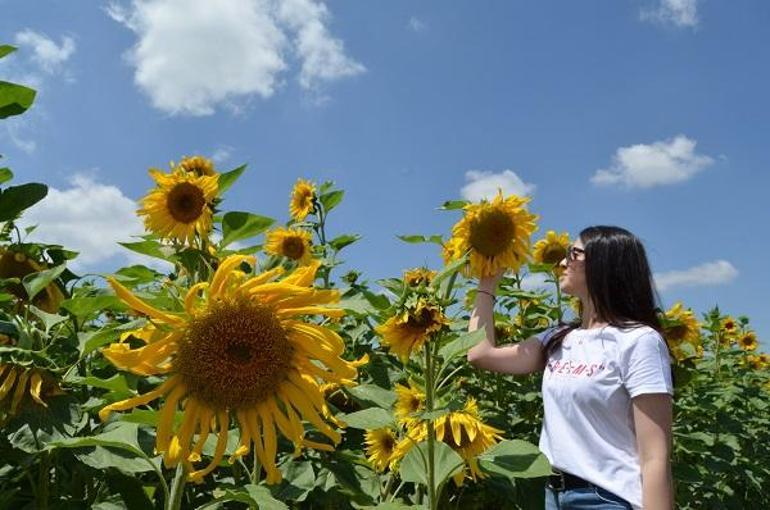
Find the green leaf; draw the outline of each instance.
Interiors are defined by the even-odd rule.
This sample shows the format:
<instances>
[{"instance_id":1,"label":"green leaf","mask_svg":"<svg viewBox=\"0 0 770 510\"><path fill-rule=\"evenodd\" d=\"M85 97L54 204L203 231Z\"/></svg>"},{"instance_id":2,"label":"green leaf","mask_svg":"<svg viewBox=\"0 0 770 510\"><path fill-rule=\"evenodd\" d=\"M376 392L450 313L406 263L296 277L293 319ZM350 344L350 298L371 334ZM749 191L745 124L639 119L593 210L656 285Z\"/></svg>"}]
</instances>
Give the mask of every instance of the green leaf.
<instances>
[{"instance_id":1,"label":"green leaf","mask_svg":"<svg viewBox=\"0 0 770 510\"><path fill-rule=\"evenodd\" d=\"M213 501L197 508L201 510L212 508L218 508L223 503L229 501L233 501L247 504L252 507L255 506L261 510L289 510L289 507L274 498L270 492L266 487L248 484L240 488L227 488L217 492L218 497Z\"/></svg>"},{"instance_id":2,"label":"green leaf","mask_svg":"<svg viewBox=\"0 0 770 510\"><path fill-rule=\"evenodd\" d=\"M15 47L11 45L0 45L0 58L2 58L13 52L17 50L17 47Z\"/></svg>"},{"instance_id":3,"label":"green leaf","mask_svg":"<svg viewBox=\"0 0 770 510\"><path fill-rule=\"evenodd\" d=\"M233 211L225 214L222 220L223 236L220 246L223 247L235 241L248 238L253 237L263 232L267 229L276 221L272 218L261 216L246 212Z\"/></svg>"},{"instance_id":4,"label":"green leaf","mask_svg":"<svg viewBox=\"0 0 770 510\"><path fill-rule=\"evenodd\" d=\"M28 295L28 299L32 300L35 296L60 276L62 272L66 269L66 265L61 265L38 272L29 274L22 279L22 283Z\"/></svg>"},{"instance_id":5,"label":"green leaf","mask_svg":"<svg viewBox=\"0 0 770 510\"><path fill-rule=\"evenodd\" d=\"M425 509L425 506L407 505L402 503L392 502L388 502L386 503L382 503L376 506L366 506L362 507L362 510L408 510Z\"/></svg>"},{"instance_id":6,"label":"green leaf","mask_svg":"<svg viewBox=\"0 0 770 510\"><path fill-rule=\"evenodd\" d=\"M449 478L463 469L464 461L452 448L440 441L436 441L434 445L434 485L438 494L438 490ZM399 471L402 480L409 482L418 483L428 486L428 470L423 458L428 459L428 442L422 442L412 448L402 461Z\"/></svg>"},{"instance_id":7,"label":"green leaf","mask_svg":"<svg viewBox=\"0 0 770 510\"><path fill-rule=\"evenodd\" d=\"M440 245L443 243L443 239L441 235L423 236L425 235L397 235L396 237L405 242L413 244L424 243L434 243Z\"/></svg>"},{"instance_id":8,"label":"green leaf","mask_svg":"<svg viewBox=\"0 0 770 510\"><path fill-rule=\"evenodd\" d=\"M510 478L531 478L547 476L551 473L551 466L547 459L542 453L537 446L522 440L505 440L492 447L478 457L480 465L486 470Z\"/></svg>"},{"instance_id":9,"label":"green leaf","mask_svg":"<svg viewBox=\"0 0 770 510\"><path fill-rule=\"evenodd\" d=\"M466 254L461 257L447 265L437 274L431 282L430 286L435 289L439 288L442 281L450 277L454 273L462 269L462 268L466 263L468 259L468 255Z\"/></svg>"},{"instance_id":10,"label":"green leaf","mask_svg":"<svg viewBox=\"0 0 770 510\"><path fill-rule=\"evenodd\" d=\"M383 409L391 409L397 398L396 394L392 391L373 384L363 384L349 388L348 391L356 398L366 403L371 403Z\"/></svg>"},{"instance_id":11,"label":"green leaf","mask_svg":"<svg viewBox=\"0 0 770 510\"><path fill-rule=\"evenodd\" d=\"M81 332L78 333L79 350L82 356L86 355L106 344L117 340L120 334L140 327L147 322L143 319L139 319L126 323L95 331Z\"/></svg>"},{"instance_id":12,"label":"green leaf","mask_svg":"<svg viewBox=\"0 0 770 510\"><path fill-rule=\"evenodd\" d=\"M155 240L143 240L145 241L131 242L119 242L120 245L134 252L156 258L169 262L174 254L173 248L166 246Z\"/></svg>"},{"instance_id":13,"label":"green leaf","mask_svg":"<svg viewBox=\"0 0 770 510\"><path fill-rule=\"evenodd\" d=\"M8 221L16 219L21 212L36 204L46 196L48 192L48 187L40 183L28 183L17 186L11 186L0 191L0 221ZM0 99L0 114L2 111L2 99Z\"/></svg>"},{"instance_id":14,"label":"green leaf","mask_svg":"<svg viewBox=\"0 0 770 510\"><path fill-rule=\"evenodd\" d=\"M4 184L4 183L9 181L13 178L13 174L11 170L9 168L5 167L6 168L0 168L0 184Z\"/></svg>"},{"instance_id":15,"label":"green leaf","mask_svg":"<svg viewBox=\"0 0 770 510\"><path fill-rule=\"evenodd\" d=\"M20 85L3 81L0 81L0 119L24 113L33 104L36 94L36 90Z\"/></svg>"},{"instance_id":16,"label":"green leaf","mask_svg":"<svg viewBox=\"0 0 770 510\"><path fill-rule=\"evenodd\" d=\"M352 413L340 415L340 419L350 427L359 429L370 430L386 427L394 428L395 425L393 416L390 412L378 407L374 407Z\"/></svg>"},{"instance_id":17,"label":"green leaf","mask_svg":"<svg viewBox=\"0 0 770 510\"><path fill-rule=\"evenodd\" d=\"M51 328L57 324L67 320L69 318L63 315L53 314L43 311L32 305L29 306L30 311L42 321L45 327L45 333L48 334Z\"/></svg>"},{"instance_id":18,"label":"green leaf","mask_svg":"<svg viewBox=\"0 0 770 510\"><path fill-rule=\"evenodd\" d=\"M230 188L246 169L247 165L245 164L235 169L221 174L220 173L218 182L219 190L220 195L225 192Z\"/></svg>"},{"instance_id":19,"label":"green leaf","mask_svg":"<svg viewBox=\"0 0 770 510\"><path fill-rule=\"evenodd\" d=\"M299 502L304 501L314 488L317 477L312 466L311 462L293 460L280 467L283 473L283 479L273 492L275 496L281 500L288 501L295 501Z\"/></svg>"},{"instance_id":20,"label":"green leaf","mask_svg":"<svg viewBox=\"0 0 770 510\"><path fill-rule=\"evenodd\" d=\"M485 328L480 328L472 332L464 334L440 348L439 355L443 358L444 363L448 363L456 357L464 354L470 349L480 342L485 336Z\"/></svg>"},{"instance_id":21,"label":"green leaf","mask_svg":"<svg viewBox=\"0 0 770 510\"><path fill-rule=\"evenodd\" d=\"M455 210L464 208L464 207L472 202L465 200L456 200L454 201L446 201L442 206L437 209L442 210Z\"/></svg>"},{"instance_id":22,"label":"green leaf","mask_svg":"<svg viewBox=\"0 0 770 510\"><path fill-rule=\"evenodd\" d=\"M125 267L115 272L114 276L117 280L125 285L133 286L151 283L157 280L161 274L154 270L143 265L132 265L134 266Z\"/></svg>"},{"instance_id":23,"label":"green leaf","mask_svg":"<svg viewBox=\"0 0 770 510\"><path fill-rule=\"evenodd\" d=\"M131 393L131 389L129 388L124 375L120 374L116 374L108 379L103 379L93 376L82 377L74 376L69 377L63 380L71 384L107 389L111 391L123 393Z\"/></svg>"},{"instance_id":24,"label":"green leaf","mask_svg":"<svg viewBox=\"0 0 770 510\"><path fill-rule=\"evenodd\" d=\"M61 307L77 317L83 319L87 318L98 311L100 313L106 310L124 311L128 308L116 295L101 295L99 296L79 297L68 299L62 302Z\"/></svg>"},{"instance_id":25,"label":"green leaf","mask_svg":"<svg viewBox=\"0 0 770 510\"><path fill-rule=\"evenodd\" d=\"M361 239L361 236L356 234L345 234L337 237L330 241L329 240L329 245L338 251L347 246Z\"/></svg>"},{"instance_id":26,"label":"green leaf","mask_svg":"<svg viewBox=\"0 0 770 510\"><path fill-rule=\"evenodd\" d=\"M336 190L327 193L323 193L319 198L320 203L322 204L326 213L327 213L336 207L341 201L344 195L344 190Z\"/></svg>"}]
</instances>

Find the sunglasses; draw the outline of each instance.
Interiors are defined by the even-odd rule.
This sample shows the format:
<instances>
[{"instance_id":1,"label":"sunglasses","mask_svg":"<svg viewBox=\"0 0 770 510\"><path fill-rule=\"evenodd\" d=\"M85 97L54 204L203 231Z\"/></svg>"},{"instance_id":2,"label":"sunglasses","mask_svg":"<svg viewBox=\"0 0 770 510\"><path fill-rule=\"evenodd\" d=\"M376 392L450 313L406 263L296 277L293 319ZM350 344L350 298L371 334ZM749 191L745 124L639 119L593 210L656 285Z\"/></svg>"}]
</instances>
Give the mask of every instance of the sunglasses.
<instances>
[{"instance_id":1,"label":"sunglasses","mask_svg":"<svg viewBox=\"0 0 770 510\"><path fill-rule=\"evenodd\" d=\"M567 262L569 262L577 260L577 255L581 253L585 253L585 250L574 246L570 246L567 250L567 252L566 256Z\"/></svg>"}]
</instances>

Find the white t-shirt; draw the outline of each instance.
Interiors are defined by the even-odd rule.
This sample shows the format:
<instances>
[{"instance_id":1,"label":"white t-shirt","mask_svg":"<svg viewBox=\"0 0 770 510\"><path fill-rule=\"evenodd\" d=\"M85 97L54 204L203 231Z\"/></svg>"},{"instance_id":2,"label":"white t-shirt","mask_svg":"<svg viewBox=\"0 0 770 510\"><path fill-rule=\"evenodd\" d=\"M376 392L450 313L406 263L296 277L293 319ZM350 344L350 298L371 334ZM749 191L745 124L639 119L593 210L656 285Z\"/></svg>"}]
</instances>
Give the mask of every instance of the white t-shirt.
<instances>
[{"instance_id":1,"label":"white t-shirt","mask_svg":"<svg viewBox=\"0 0 770 510\"><path fill-rule=\"evenodd\" d=\"M648 393L673 393L668 351L664 340L659 333L647 325L624 330L611 326L593 329L576 329L567 334L561 346L554 351L546 364L542 384L544 417L539 446L554 467L580 477L624 498L636 509L641 509L642 501L641 472L636 440L631 399L638 395ZM561 328L557 326L536 335L543 345Z\"/></svg>"}]
</instances>

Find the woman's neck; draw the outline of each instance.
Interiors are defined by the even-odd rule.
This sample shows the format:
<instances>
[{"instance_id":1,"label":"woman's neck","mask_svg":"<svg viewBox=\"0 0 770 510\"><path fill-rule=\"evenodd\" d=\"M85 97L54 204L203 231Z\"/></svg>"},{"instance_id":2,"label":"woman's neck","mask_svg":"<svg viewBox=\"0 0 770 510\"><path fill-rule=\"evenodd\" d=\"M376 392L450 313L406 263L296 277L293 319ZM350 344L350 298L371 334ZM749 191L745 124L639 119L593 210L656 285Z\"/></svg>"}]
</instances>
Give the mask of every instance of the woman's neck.
<instances>
[{"instance_id":1,"label":"woman's neck","mask_svg":"<svg viewBox=\"0 0 770 510\"><path fill-rule=\"evenodd\" d=\"M608 325L607 322L598 317L592 302L590 300L586 300L583 304L583 311L582 318L581 329L593 329Z\"/></svg>"}]
</instances>

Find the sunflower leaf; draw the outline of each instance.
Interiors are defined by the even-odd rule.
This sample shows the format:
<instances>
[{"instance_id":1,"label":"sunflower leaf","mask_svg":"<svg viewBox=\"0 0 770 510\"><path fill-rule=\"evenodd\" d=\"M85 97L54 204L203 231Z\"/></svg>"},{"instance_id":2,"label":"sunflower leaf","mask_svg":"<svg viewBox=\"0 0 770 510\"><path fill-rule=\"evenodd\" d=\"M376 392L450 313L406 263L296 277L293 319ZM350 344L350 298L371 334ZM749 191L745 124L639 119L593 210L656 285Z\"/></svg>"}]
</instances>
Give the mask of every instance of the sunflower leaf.
<instances>
[{"instance_id":1,"label":"sunflower leaf","mask_svg":"<svg viewBox=\"0 0 770 510\"><path fill-rule=\"evenodd\" d=\"M232 186L245 170L247 166L245 164L235 169L221 174L220 174L218 179L219 193L221 194L225 192Z\"/></svg>"},{"instance_id":2,"label":"sunflower leaf","mask_svg":"<svg viewBox=\"0 0 770 510\"><path fill-rule=\"evenodd\" d=\"M67 268L64 264L48 269L27 275L22 279L22 283L28 295L28 299L32 300L40 292L60 276L62 272Z\"/></svg>"},{"instance_id":3,"label":"sunflower leaf","mask_svg":"<svg viewBox=\"0 0 770 510\"><path fill-rule=\"evenodd\" d=\"M395 392L389 390L373 384L363 384L349 388L348 391L356 398L364 402L369 402L384 409L390 409L397 399Z\"/></svg>"},{"instance_id":4,"label":"sunflower leaf","mask_svg":"<svg viewBox=\"0 0 770 510\"><path fill-rule=\"evenodd\" d=\"M361 236L357 234L344 234L332 239L329 243L334 249L338 251L347 246L361 239Z\"/></svg>"},{"instance_id":5,"label":"sunflower leaf","mask_svg":"<svg viewBox=\"0 0 770 510\"><path fill-rule=\"evenodd\" d=\"M390 412L378 407L374 407L352 413L339 416L340 419L350 427L360 429L365 429L369 430L387 427L395 427L393 416Z\"/></svg>"},{"instance_id":6,"label":"sunflower leaf","mask_svg":"<svg viewBox=\"0 0 770 510\"><path fill-rule=\"evenodd\" d=\"M474 331L464 334L440 348L439 354L443 359L445 364L449 363L452 359L465 353L481 341L485 335L485 328L480 328Z\"/></svg>"},{"instance_id":7,"label":"sunflower leaf","mask_svg":"<svg viewBox=\"0 0 770 510\"><path fill-rule=\"evenodd\" d=\"M17 50L17 47L15 47L11 45L0 45L0 58L2 58L13 52Z\"/></svg>"},{"instance_id":8,"label":"sunflower leaf","mask_svg":"<svg viewBox=\"0 0 770 510\"><path fill-rule=\"evenodd\" d=\"M31 107L36 95L36 90L20 85L3 81L0 81L0 120L12 116L21 114Z\"/></svg>"},{"instance_id":9,"label":"sunflower leaf","mask_svg":"<svg viewBox=\"0 0 770 510\"><path fill-rule=\"evenodd\" d=\"M147 239L147 240L136 242L119 242L120 245L128 249L137 253L160 259L169 262L175 251L170 247L164 246L159 242L155 240Z\"/></svg>"},{"instance_id":10,"label":"sunflower leaf","mask_svg":"<svg viewBox=\"0 0 770 510\"><path fill-rule=\"evenodd\" d=\"M441 235L433 235L429 236L419 235L397 235L396 237L405 242L413 244L424 243L432 243L440 245L443 243L443 239Z\"/></svg>"},{"instance_id":11,"label":"sunflower leaf","mask_svg":"<svg viewBox=\"0 0 770 510\"><path fill-rule=\"evenodd\" d=\"M439 488L452 476L459 472L464 467L464 460L451 447L437 440L434 445L434 471L435 475L434 486ZM402 462L399 471L402 480L407 482L420 483L428 487L428 472L424 460L428 458L428 442L422 442L411 449Z\"/></svg>"},{"instance_id":12,"label":"sunflower leaf","mask_svg":"<svg viewBox=\"0 0 770 510\"><path fill-rule=\"evenodd\" d=\"M250 484L237 488L227 488L222 491L220 496L215 500L199 507L199 510L221 507L223 502L233 501L247 504L251 506L254 505L261 510L287 510L290 508L280 501L275 499L266 487Z\"/></svg>"},{"instance_id":13,"label":"sunflower leaf","mask_svg":"<svg viewBox=\"0 0 770 510\"><path fill-rule=\"evenodd\" d=\"M253 237L267 230L276 220L268 217L256 215L248 212L233 211L225 214L222 220L223 238L219 247L224 247L233 242L239 240Z\"/></svg>"},{"instance_id":14,"label":"sunflower leaf","mask_svg":"<svg viewBox=\"0 0 770 510\"><path fill-rule=\"evenodd\" d=\"M479 456L479 463L486 470L510 478L531 478L547 476L551 473L551 466L547 459L534 444L522 440L504 440L489 449Z\"/></svg>"},{"instance_id":15,"label":"sunflower leaf","mask_svg":"<svg viewBox=\"0 0 770 510\"><path fill-rule=\"evenodd\" d=\"M437 274L431 282L430 286L435 289L440 288L441 283L448 278L453 274L462 269L462 268L466 263L468 259L467 254L462 256L456 260L445 266L442 271Z\"/></svg>"},{"instance_id":16,"label":"sunflower leaf","mask_svg":"<svg viewBox=\"0 0 770 510\"><path fill-rule=\"evenodd\" d=\"M11 186L6 188L0 192L0 221L8 221L16 219L21 212L36 204L46 196L48 192L48 187L40 183L27 183L17 186ZM2 118L2 99L0 99L0 118Z\"/></svg>"},{"instance_id":17,"label":"sunflower leaf","mask_svg":"<svg viewBox=\"0 0 770 510\"><path fill-rule=\"evenodd\" d=\"M466 200L455 200L453 201L446 201L442 206L437 209L442 210L455 210L464 208L467 205L471 203Z\"/></svg>"},{"instance_id":18,"label":"sunflower leaf","mask_svg":"<svg viewBox=\"0 0 770 510\"><path fill-rule=\"evenodd\" d=\"M4 168L0 168L0 184L2 184L9 181L13 178L13 174L11 170L9 168L5 167Z\"/></svg>"},{"instance_id":19,"label":"sunflower leaf","mask_svg":"<svg viewBox=\"0 0 770 510\"><path fill-rule=\"evenodd\" d=\"M344 190L335 190L330 192L322 194L319 198L319 200L323 206L326 213L327 213L333 209L342 201L344 194Z\"/></svg>"}]
</instances>

